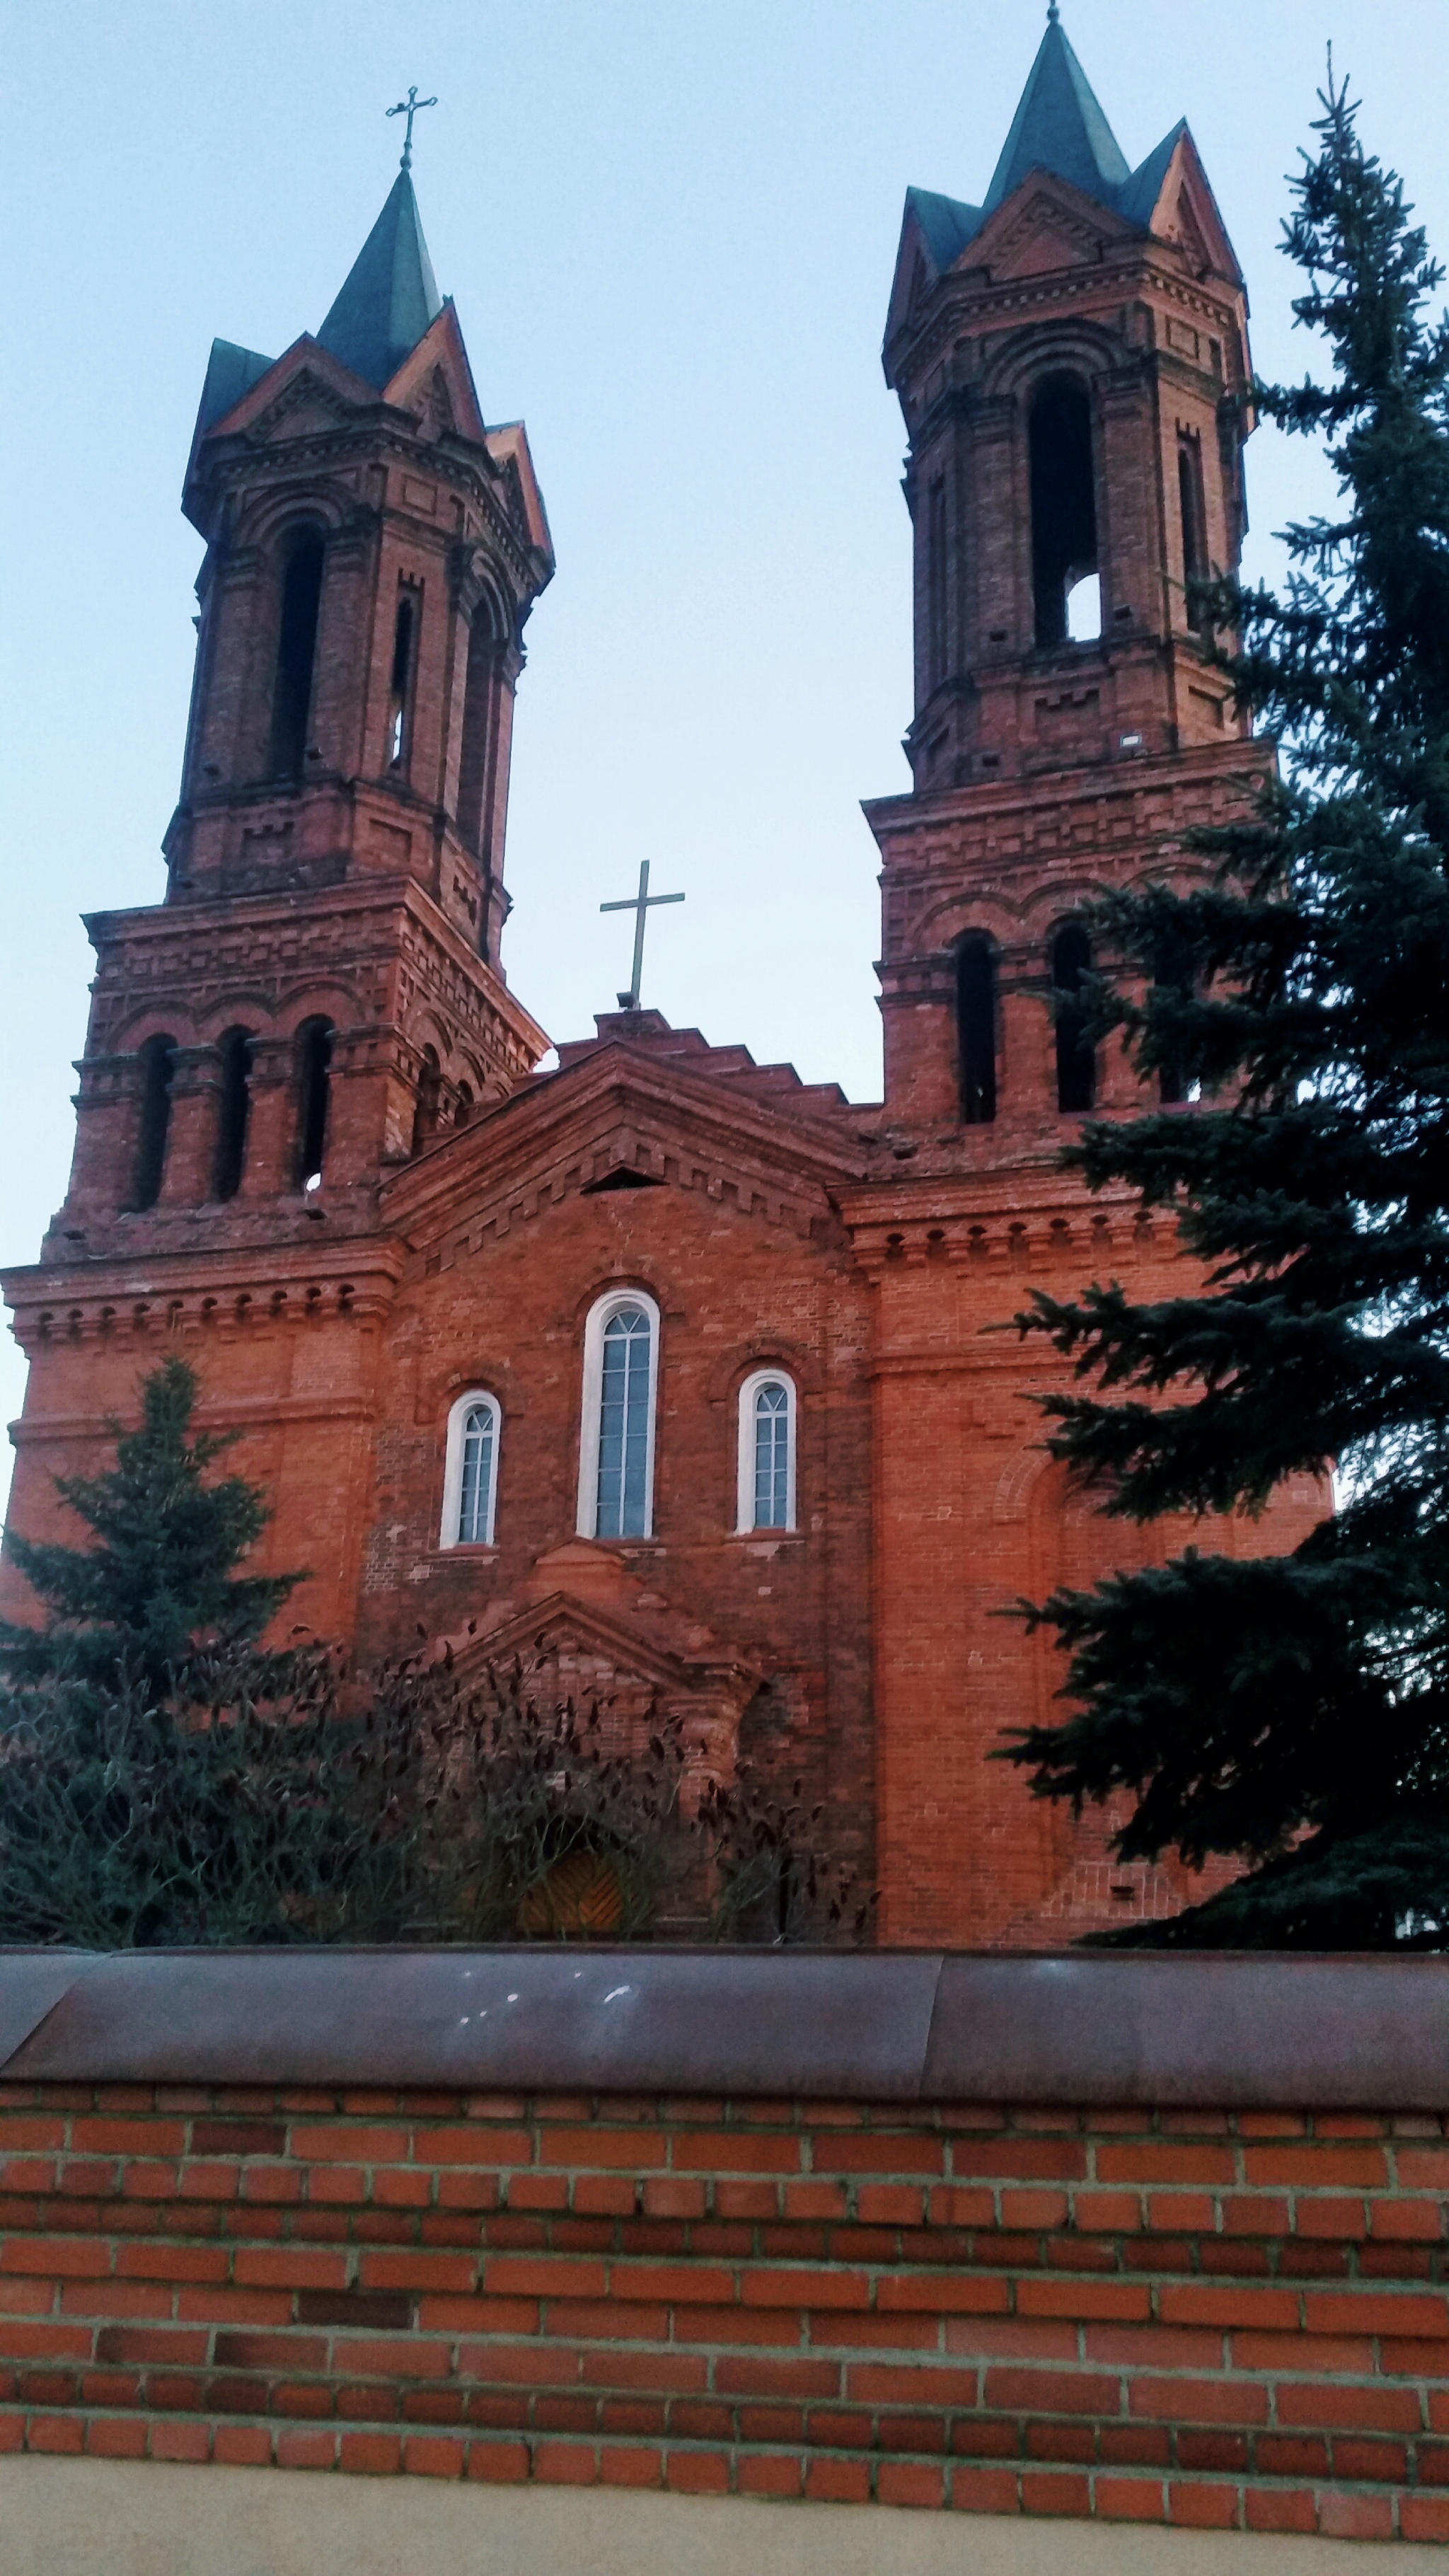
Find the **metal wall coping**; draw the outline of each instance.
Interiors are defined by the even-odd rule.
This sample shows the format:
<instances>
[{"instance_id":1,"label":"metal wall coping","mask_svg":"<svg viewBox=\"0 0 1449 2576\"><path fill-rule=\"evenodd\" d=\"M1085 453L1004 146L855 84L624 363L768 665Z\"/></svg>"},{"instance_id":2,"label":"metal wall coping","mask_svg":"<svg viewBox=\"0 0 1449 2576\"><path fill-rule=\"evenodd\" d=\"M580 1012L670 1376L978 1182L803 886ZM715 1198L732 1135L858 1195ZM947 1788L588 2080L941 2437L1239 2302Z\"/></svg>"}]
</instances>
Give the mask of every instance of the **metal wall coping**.
<instances>
[{"instance_id":1,"label":"metal wall coping","mask_svg":"<svg viewBox=\"0 0 1449 2576\"><path fill-rule=\"evenodd\" d=\"M933 2104L946 2102L1426 2111L1449 2110L1449 1958L1348 1955L843 1952L553 1947L131 1951L0 1950L0 2083L67 2082L402 2086L462 2091L706 2094Z\"/></svg>"}]
</instances>

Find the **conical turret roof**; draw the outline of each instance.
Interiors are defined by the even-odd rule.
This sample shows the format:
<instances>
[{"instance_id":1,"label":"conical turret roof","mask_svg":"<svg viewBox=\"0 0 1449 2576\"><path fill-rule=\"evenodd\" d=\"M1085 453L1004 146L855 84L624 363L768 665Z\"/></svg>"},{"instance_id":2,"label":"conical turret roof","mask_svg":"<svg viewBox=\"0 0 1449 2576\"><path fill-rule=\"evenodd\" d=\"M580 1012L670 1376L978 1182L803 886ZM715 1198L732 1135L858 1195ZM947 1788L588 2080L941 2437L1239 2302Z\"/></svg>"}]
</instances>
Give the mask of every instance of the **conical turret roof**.
<instances>
[{"instance_id":1,"label":"conical turret roof","mask_svg":"<svg viewBox=\"0 0 1449 2576\"><path fill-rule=\"evenodd\" d=\"M1033 167L1050 171L1096 200L1114 207L1118 192L1132 174L1105 115L1058 20L1052 14L984 202L983 213L990 214L1019 186Z\"/></svg>"},{"instance_id":2,"label":"conical turret roof","mask_svg":"<svg viewBox=\"0 0 1449 2576\"><path fill-rule=\"evenodd\" d=\"M409 172L404 167L399 172L385 204L317 336L321 345L378 391L386 386L442 309Z\"/></svg>"}]
</instances>

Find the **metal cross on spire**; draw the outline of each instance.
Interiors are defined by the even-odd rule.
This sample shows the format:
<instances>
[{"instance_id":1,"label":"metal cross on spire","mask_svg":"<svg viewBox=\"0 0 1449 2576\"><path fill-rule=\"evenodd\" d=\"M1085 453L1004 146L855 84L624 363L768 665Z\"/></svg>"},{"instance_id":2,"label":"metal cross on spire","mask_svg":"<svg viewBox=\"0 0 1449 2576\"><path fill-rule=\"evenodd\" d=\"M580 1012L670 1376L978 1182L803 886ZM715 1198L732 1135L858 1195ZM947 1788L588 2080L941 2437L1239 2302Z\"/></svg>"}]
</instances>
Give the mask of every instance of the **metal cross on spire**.
<instances>
[{"instance_id":1,"label":"metal cross on spire","mask_svg":"<svg viewBox=\"0 0 1449 2576\"><path fill-rule=\"evenodd\" d=\"M412 160L412 131L415 114L438 103L436 96L424 99L419 99L416 87L411 85L406 98L384 112L389 119L401 114L407 117L404 146L399 165L404 172L410 169Z\"/></svg>"},{"instance_id":2,"label":"metal cross on spire","mask_svg":"<svg viewBox=\"0 0 1449 2576\"><path fill-rule=\"evenodd\" d=\"M620 1010L633 1011L639 1010L643 954L647 910L654 906L681 902L686 899L683 892L651 897L648 892L650 865L645 859L640 866L639 890L636 897L600 904L600 912L632 911L637 914L630 990L618 992Z\"/></svg>"}]
</instances>

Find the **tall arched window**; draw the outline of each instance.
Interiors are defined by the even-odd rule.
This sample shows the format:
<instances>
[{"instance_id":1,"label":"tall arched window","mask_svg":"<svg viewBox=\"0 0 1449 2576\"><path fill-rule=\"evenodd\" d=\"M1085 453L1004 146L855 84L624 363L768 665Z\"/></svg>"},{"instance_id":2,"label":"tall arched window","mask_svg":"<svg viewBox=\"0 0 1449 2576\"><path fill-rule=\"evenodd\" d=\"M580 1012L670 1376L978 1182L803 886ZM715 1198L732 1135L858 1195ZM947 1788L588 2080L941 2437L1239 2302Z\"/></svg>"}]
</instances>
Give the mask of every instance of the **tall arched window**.
<instances>
[{"instance_id":1,"label":"tall arched window","mask_svg":"<svg viewBox=\"0 0 1449 2576\"><path fill-rule=\"evenodd\" d=\"M482 856L489 783L494 761L499 694L497 683L499 646L487 599L476 606L469 632L458 792L457 817L459 832L468 847Z\"/></svg>"},{"instance_id":2,"label":"tall arched window","mask_svg":"<svg viewBox=\"0 0 1449 2576\"><path fill-rule=\"evenodd\" d=\"M405 772L410 746L411 687L415 656L417 605L414 595L408 593L400 599L396 614L390 684L388 742L388 763L392 770Z\"/></svg>"},{"instance_id":3,"label":"tall arched window","mask_svg":"<svg viewBox=\"0 0 1449 2576\"><path fill-rule=\"evenodd\" d=\"M928 670L928 679L933 688L946 677L948 654L948 525L945 481L941 476L930 485L927 524Z\"/></svg>"},{"instance_id":4,"label":"tall arched window","mask_svg":"<svg viewBox=\"0 0 1449 2576\"><path fill-rule=\"evenodd\" d=\"M250 1081L253 1042L251 1032L239 1026L226 1031L219 1042L220 1088L212 1196L225 1201L236 1195L244 1171L250 1104Z\"/></svg>"},{"instance_id":5,"label":"tall arched window","mask_svg":"<svg viewBox=\"0 0 1449 2576\"><path fill-rule=\"evenodd\" d=\"M437 1050L430 1044L425 1044L422 1050L416 1097L411 1149L414 1154L421 1152L433 1137L438 1121L441 1087L441 1069Z\"/></svg>"},{"instance_id":6,"label":"tall arched window","mask_svg":"<svg viewBox=\"0 0 1449 2576\"><path fill-rule=\"evenodd\" d=\"M996 1112L997 979L994 945L987 933L970 932L961 940L957 952L957 1012L962 1123L969 1125L993 1122Z\"/></svg>"},{"instance_id":7,"label":"tall arched window","mask_svg":"<svg viewBox=\"0 0 1449 2576\"><path fill-rule=\"evenodd\" d=\"M330 1094L330 1072L334 1032L332 1023L321 1016L304 1021L297 1033L297 1120L294 1174L296 1186L309 1191L320 1185L326 1151Z\"/></svg>"},{"instance_id":8,"label":"tall arched window","mask_svg":"<svg viewBox=\"0 0 1449 2576\"><path fill-rule=\"evenodd\" d=\"M158 1034L148 1039L140 1051L141 1071L141 1104L132 1203L137 1211L151 1208L159 1197L164 1171L169 1130L177 1049L174 1037Z\"/></svg>"},{"instance_id":9,"label":"tall arched window","mask_svg":"<svg viewBox=\"0 0 1449 2576\"><path fill-rule=\"evenodd\" d=\"M1186 1071L1183 1052L1175 1047L1160 1064L1158 1076L1160 1100L1164 1106L1180 1106L1198 1102L1201 1097L1201 1081ZM1192 980L1186 976L1174 976L1158 980L1153 991L1160 1007L1164 1002L1171 1006L1190 1006L1195 998Z\"/></svg>"},{"instance_id":10,"label":"tall arched window","mask_svg":"<svg viewBox=\"0 0 1449 2576\"><path fill-rule=\"evenodd\" d=\"M1029 454L1035 630L1037 647L1048 648L1066 644L1070 631L1068 595L1099 572L1091 409L1087 392L1071 378L1055 378L1041 387L1033 400L1029 424ZM1077 621L1077 640L1092 640L1082 632L1083 621ZM1100 633L1100 596L1098 592L1095 633Z\"/></svg>"},{"instance_id":11,"label":"tall arched window","mask_svg":"<svg viewBox=\"0 0 1449 2576\"><path fill-rule=\"evenodd\" d=\"M501 1414L497 1400L485 1390L475 1389L457 1399L448 1416L442 1521L439 1544L444 1548L473 1545L492 1546L494 1537Z\"/></svg>"},{"instance_id":12,"label":"tall arched window","mask_svg":"<svg viewBox=\"0 0 1449 2576\"><path fill-rule=\"evenodd\" d=\"M1086 1009L1081 988L1092 967L1091 944L1087 929L1079 922L1065 922L1054 932L1050 950L1050 971L1055 1004L1055 1044L1058 1108L1064 1112L1083 1112L1092 1110L1095 1098L1096 1054L1086 1034Z\"/></svg>"},{"instance_id":13,"label":"tall arched window","mask_svg":"<svg viewBox=\"0 0 1449 2576\"><path fill-rule=\"evenodd\" d=\"M793 1530L796 1525L796 1394L792 1379L782 1371L766 1368L747 1377L740 1389L737 1504L737 1529L742 1533L757 1529Z\"/></svg>"},{"instance_id":14,"label":"tall arched window","mask_svg":"<svg viewBox=\"0 0 1449 2576\"><path fill-rule=\"evenodd\" d=\"M658 1305L643 1291L621 1289L601 1298L590 1313L585 1335L578 1520L581 1535L601 1539L652 1537L652 1520L659 1325Z\"/></svg>"},{"instance_id":15,"label":"tall arched window","mask_svg":"<svg viewBox=\"0 0 1449 2576\"><path fill-rule=\"evenodd\" d=\"M1208 623L1194 594L1194 586L1206 582L1210 574L1206 538L1206 515L1201 444L1196 434L1178 431L1178 472L1180 513L1186 598L1185 609L1187 625L1200 632Z\"/></svg>"},{"instance_id":16,"label":"tall arched window","mask_svg":"<svg viewBox=\"0 0 1449 2576\"><path fill-rule=\"evenodd\" d=\"M293 541L284 577L272 713L271 773L277 778L297 778L303 773L309 726L325 544L319 531L306 530Z\"/></svg>"}]
</instances>

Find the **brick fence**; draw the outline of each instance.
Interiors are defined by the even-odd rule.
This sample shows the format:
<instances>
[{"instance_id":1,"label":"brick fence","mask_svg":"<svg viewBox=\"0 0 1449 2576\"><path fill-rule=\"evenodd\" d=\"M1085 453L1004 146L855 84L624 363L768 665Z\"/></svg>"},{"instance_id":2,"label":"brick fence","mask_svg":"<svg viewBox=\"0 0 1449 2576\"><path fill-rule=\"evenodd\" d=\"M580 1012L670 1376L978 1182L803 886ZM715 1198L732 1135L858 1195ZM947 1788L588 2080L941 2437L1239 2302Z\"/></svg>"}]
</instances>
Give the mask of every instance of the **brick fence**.
<instances>
[{"instance_id":1,"label":"brick fence","mask_svg":"<svg viewBox=\"0 0 1449 2576\"><path fill-rule=\"evenodd\" d=\"M210 2084L0 2083L0 2450L420 2474L434 2479L604 2485L1167 2523L1210 2530L1449 2541L1449 2146L1440 2115L798 2100Z\"/></svg>"}]
</instances>

